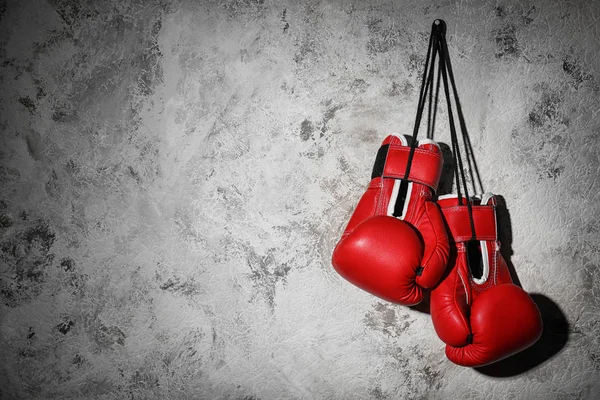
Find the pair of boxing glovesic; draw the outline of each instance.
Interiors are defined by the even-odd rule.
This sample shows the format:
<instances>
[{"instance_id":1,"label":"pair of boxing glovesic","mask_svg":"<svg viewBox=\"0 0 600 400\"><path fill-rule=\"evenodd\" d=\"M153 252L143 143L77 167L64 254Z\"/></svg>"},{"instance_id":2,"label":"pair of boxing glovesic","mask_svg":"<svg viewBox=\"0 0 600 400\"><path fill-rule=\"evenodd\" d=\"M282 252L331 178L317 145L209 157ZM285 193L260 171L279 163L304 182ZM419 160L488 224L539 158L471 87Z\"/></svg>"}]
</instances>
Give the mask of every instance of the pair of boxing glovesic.
<instances>
[{"instance_id":1,"label":"pair of boxing glovesic","mask_svg":"<svg viewBox=\"0 0 600 400\"><path fill-rule=\"evenodd\" d=\"M425 290L430 290L430 312L435 330L441 340L446 343L446 354L449 360L459 365L473 367L490 364L516 353L532 345L541 336L542 322L537 306L523 289L513 284L506 262L500 254L495 209L497 200L490 192L470 200L475 234L473 238L468 210L464 198L461 206L456 195L441 196L435 204L433 200L441 175L443 159L438 143L428 139L420 140L414 151L408 178L404 180L410 149L406 137L390 135L384 141L378 152L370 184L358 204L341 238L333 252L332 263L338 273L356 286L387 301L408 306L422 302Z\"/></svg>"}]
</instances>

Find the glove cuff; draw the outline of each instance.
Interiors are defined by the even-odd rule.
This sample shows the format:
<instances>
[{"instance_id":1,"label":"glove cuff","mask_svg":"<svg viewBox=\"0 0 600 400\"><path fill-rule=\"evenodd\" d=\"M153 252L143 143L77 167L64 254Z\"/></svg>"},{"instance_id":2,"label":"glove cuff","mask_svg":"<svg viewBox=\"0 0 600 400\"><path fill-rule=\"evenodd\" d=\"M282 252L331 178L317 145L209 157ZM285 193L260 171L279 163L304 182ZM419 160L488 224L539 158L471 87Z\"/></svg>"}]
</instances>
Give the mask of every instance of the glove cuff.
<instances>
[{"instance_id":1,"label":"glove cuff","mask_svg":"<svg viewBox=\"0 0 600 400\"><path fill-rule=\"evenodd\" d=\"M378 151L372 174L371 179L378 177L397 179L403 179L425 185L431 188L434 192L437 190L442 171L443 161L443 157L437 143L430 140L425 141L429 148L423 148L419 147L415 148L409 176L405 178L406 168L411 147L406 144L405 141L395 140L400 138L391 135L384 142Z\"/></svg>"},{"instance_id":2,"label":"glove cuff","mask_svg":"<svg viewBox=\"0 0 600 400\"><path fill-rule=\"evenodd\" d=\"M463 198L463 205L459 205L458 198L456 195L448 195L444 196L440 196L437 201L441 209L451 233L452 237L456 243L468 241L472 239L486 241L497 241L497 229L495 207L495 199L491 196L485 205L472 204L473 221L474 221L476 237L472 238L468 208L465 204L465 200Z\"/></svg>"}]
</instances>

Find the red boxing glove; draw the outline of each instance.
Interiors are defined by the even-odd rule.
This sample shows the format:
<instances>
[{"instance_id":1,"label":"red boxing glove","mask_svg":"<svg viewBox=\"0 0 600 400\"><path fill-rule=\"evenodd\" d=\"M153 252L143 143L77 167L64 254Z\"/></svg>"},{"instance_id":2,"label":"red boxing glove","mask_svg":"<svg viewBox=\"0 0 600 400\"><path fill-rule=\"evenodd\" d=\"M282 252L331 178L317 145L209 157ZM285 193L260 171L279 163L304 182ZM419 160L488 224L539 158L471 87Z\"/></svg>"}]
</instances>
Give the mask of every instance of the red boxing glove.
<instances>
[{"instance_id":1,"label":"red boxing glove","mask_svg":"<svg viewBox=\"0 0 600 400\"><path fill-rule=\"evenodd\" d=\"M480 200L474 200L472 210L476 239L471 241L472 236L468 209L464 201L461 207L456 196L443 196L438 200L454 242L449 264L449 275L431 292L430 307L433 325L440 339L446 343L446 354L449 360L459 365L470 367L477 367L493 363L523 350L535 343L542 334L542 320L537 306L525 291L513 283L505 261L499 251L500 243L497 238L496 200L492 193L485 193Z\"/></svg>"},{"instance_id":2,"label":"red boxing glove","mask_svg":"<svg viewBox=\"0 0 600 400\"><path fill-rule=\"evenodd\" d=\"M440 210L431 198L439 183L443 162L442 152L436 142L428 139L421 140L415 150L408 179L404 179L410 148L405 137L390 135L383 142L376 159L369 187L360 200L341 238L333 252L332 263L338 273L356 286L387 301L405 305L415 305L423 299L423 289L429 289L436 285L445 271L449 254L448 240Z\"/></svg>"}]
</instances>

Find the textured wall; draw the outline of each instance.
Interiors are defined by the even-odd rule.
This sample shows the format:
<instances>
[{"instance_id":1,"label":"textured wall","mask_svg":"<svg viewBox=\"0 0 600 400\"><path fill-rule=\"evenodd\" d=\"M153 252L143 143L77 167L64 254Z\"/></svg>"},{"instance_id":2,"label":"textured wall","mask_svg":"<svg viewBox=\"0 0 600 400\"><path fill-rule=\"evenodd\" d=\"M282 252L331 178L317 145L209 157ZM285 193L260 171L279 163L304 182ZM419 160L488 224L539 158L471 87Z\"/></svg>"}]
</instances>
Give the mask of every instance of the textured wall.
<instances>
[{"instance_id":1,"label":"textured wall","mask_svg":"<svg viewBox=\"0 0 600 400\"><path fill-rule=\"evenodd\" d=\"M0 1L1 114L0 185L0 398L173 399L362 399L465 398L575 399L600 398L600 122L599 118L600 64L600 5L595 1L313 1L227 0L208 2L56 0L40 1ZM410 133L415 113L419 79L431 22L439 16L447 21L449 44L471 138L486 189L503 196L508 210L504 216L504 247L523 287L534 295L544 315L546 332L534 349L481 371L459 367L447 361L425 308L412 309L385 303L345 282L330 266L330 253L368 180L379 142L390 132ZM446 126L439 126L437 140L448 143Z\"/></svg>"}]
</instances>

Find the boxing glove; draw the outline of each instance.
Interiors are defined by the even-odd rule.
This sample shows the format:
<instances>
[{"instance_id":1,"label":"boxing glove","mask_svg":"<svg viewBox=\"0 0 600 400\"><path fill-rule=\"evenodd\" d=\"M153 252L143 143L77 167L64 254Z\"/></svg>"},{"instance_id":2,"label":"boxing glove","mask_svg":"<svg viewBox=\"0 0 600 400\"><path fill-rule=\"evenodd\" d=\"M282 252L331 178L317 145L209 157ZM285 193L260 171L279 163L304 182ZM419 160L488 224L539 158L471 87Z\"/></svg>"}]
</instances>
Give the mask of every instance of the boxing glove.
<instances>
[{"instance_id":1,"label":"boxing glove","mask_svg":"<svg viewBox=\"0 0 600 400\"><path fill-rule=\"evenodd\" d=\"M525 291L513 283L505 261L499 251L496 217L496 199L493 194L487 193L472 202L473 225L476 236L473 241L469 215L465 200L460 206L456 196L441 196L438 201L450 232L451 252L447 275L431 293L430 308L433 325L440 339L446 343L446 355L449 360L461 366L476 367L493 363L525 349L535 343L542 333L542 320L537 306Z\"/></svg>"},{"instance_id":2,"label":"boxing glove","mask_svg":"<svg viewBox=\"0 0 600 400\"><path fill-rule=\"evenodd\" d=\"M410 149L409 142L410 137L390 135L383 142L378 152L368 188L359 201L340 240L333 251L332 264L340 275L358 287L385 300L402 305L415 305L423 299L423 290L432 288L443 275L448 261L449 247L447 235L440 210L431 200L439 182L443 163L442 153L437 143L428 139L421 140L415 149L409 175L405 178Z\"/></svg>"}]
</instances>

